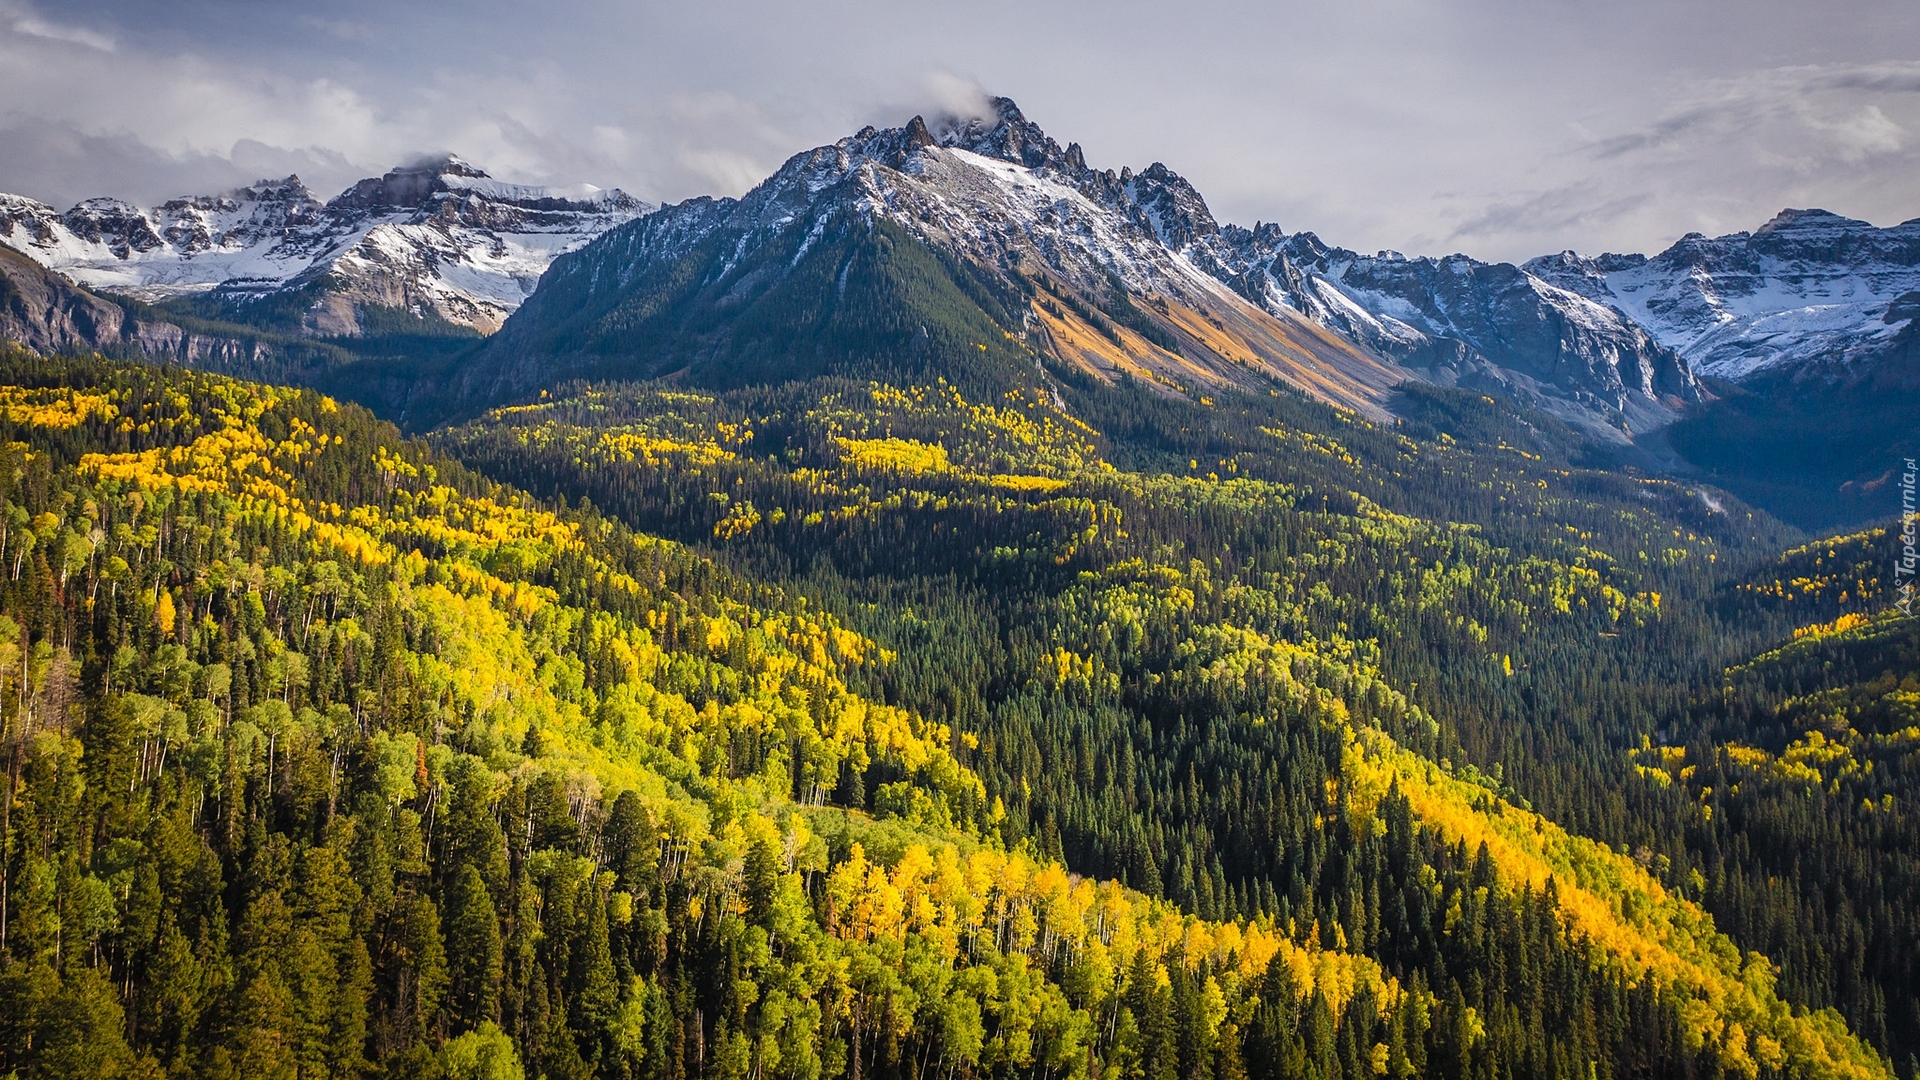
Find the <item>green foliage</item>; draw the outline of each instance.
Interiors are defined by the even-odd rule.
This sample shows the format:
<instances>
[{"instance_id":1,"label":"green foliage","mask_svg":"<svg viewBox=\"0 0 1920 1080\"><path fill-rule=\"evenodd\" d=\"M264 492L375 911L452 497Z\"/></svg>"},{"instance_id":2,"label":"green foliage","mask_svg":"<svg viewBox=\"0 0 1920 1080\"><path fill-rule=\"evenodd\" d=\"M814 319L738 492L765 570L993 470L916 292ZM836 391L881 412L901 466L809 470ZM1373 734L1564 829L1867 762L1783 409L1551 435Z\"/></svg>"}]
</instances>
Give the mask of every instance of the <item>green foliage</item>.
<instances>
[{"instance_id":1,"label":"green foliage","mask_svg":"<svg viewBox=\"0 0 1920 1080\"><path fill-rule=\"evenodd\" d=\"M0 732L10 793L0 819L0 1068L24 1076L556 1076L833 1075L934 1066L997 1075L1088 1075L1124 1052L1096 1021L1119 1007L1118 971L1135 956L1238 994L1274 962L1299 969L1303 992L1395 1003L1411 993L1372 961L1254 920L1210 924L1110 883L1096 885L1005 841L977 778L954 757L951 729L852 691L849 680L887 655L811 605L586 511L557 511L479 477L322 396L155 368L28 362L8 371L0 407Z\"/></svg>"},{"instance_id":2,"label":"green foliage","mask_svg":"<svg viewBox=\"0 0 1920 1080\"><path fill-rule=\"evenodd\" d=\"M1920 785L1920 624L1891 612L1878 618L1848 617L1804 627L1789 644L1728 670L1721 688L1697 706L1682 739L1635 754L1648 784L1671 789L1687 803L1677 822L1701 853L1697 889L1722 926L1781 963L1781 994L1796 1003L1837 1005L1864 1036L1899 1053L1920 1045L1920 922L1908 900L1920 886L1920 819L1913 802ZM1889 566L1896 549L1879 530L1800 553L1782 566L1790 582L1817 582L1820 564L1848 566L1848 548L1868 568ZM1754 584L1771 588L1770 573Z\"/></svg>"},{"instance_id":3,"label":"green foliage","mask_svg":"<svg viewBox=\"0 0 1920 1080\"><path fill-rule=\"evenodd\" d=\"M598 288L594 260L615 257L613 243L643 248L676 242L672 236L655 236L673 223L651 219L588 251L562 258L515 320L447 387L453 416L572 378L626 378L674 375L694 385L727 389L827 376L927 381L943 372L980 397L1036 384L1033 352L1018 339L1025 304L1008 287L884 220L846 216L813 225L797 219L741 257L745 238L732 229L713 232L669 260L651 259L622 290Z\"/></svg>"}]
</instances>

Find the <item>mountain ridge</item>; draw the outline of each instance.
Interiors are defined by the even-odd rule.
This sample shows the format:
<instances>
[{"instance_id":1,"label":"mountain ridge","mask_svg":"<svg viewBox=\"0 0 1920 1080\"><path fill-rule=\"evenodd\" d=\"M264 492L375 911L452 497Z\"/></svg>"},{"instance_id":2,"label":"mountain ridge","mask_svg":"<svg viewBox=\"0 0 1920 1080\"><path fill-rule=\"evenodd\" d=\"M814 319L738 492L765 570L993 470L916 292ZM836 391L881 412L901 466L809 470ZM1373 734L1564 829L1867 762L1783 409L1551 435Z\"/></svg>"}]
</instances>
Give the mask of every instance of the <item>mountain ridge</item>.
<instances>
[{"instance_id":1,"label":"mountain ridge","mask_svg":"<svg viewBox=\"0 0 1920 1080\"><path fill-rule=\"evenodd\" d=\"M1587 259L1571 252L1529 260L1528 270L1616 309L1642 325L1705 374L1737 381L1787 365L1795 376L1847 377L1848 371L1883 356L1912 315L1901 304L1920 299L1920 217L1885 229L1823 210L1786 209L1753 232L1738 232L1712 238L1692 232L1655 256L1609 254Z\"/></svg>"},{"instance_id":2,"label":"mountain ridge","mask_svg":"<svg viewBox=\"0 0 1920 1080\"><path fill-rule=\"evenodd\" d=\"M1259 393L1285 385L1375 420L1395 415L1398 387L1415 380L1505 397L1613 445L1615 454L1762 492L1787 490L1741 462L1767 457L1785 427L1818 429L1884 385L1904 385L1920 297L1920 219L1884 229L1821 210L1784 210L1752 232L1684 237L1655 256L1564 252L1519 264L1344 250L1309 232L1220 223L1194 185L1159 161L1139 171L1092 167L1078 143L1061 144L1004 97L972 116L920 116L797 154L742 198L701 197L657 210L617 192L504 185L454 156L428 160L364 180L324 204L293 177L146 211L111 199L88 200L62 216L29 200L0 197L0 237L93 288L162 300L150 322L202 322L233 337L261 331L347 343L385 338L377 364L216 365L230 373L310 380L426 428L575 379L676 379L719 386L830 375L976 378L1010 388L1047 380L1142 381L1162 393L1204 398L1219 388ZM1836 490L1871 483L1906 429L1892 420L1793 495L1823 522L1858 519ZM196 354L165 342L154 355Z\"/></svg>"},{"instance_id":3,"label":"mountain ridge","mask_svg":"<svg viewBox=\"0 0 1920 1080\"><path fill-rule=\"evenodd\" d=\"M1616 439L1670 423L1684 406L1702 400L1698 384L1685 361L1619 312L1507 263L1485 263L1464 255L1407 257L1387 251L1370 257L1326 245L1313 233L1284 234L1276 226L1226 229L1212 256L1215 267L1246 296L1268 307L1292 309L1389 355L1436 383L1494 390Z\"/></svg>"},{"instance_id":4,"label":"mountain ridge","mask_svg":"<svg viewBox=\"0 0 1920 1080\"><path fill-rule=\"evenodd\" d=\"M1607 296L1534 259L1524 266L1448 257L1363 256L1272 225L1222 225L1193 185L1159 161L1140 171L1092 168L1078 143L1059 144L1006 98L995 98L984 116L911 119L896 129L872 128L792 158L742 199L698 199L659 211L674 220L627 225L630 240L604 238L564 259L552 280L567 300L526 307L519 324L480 353L495 373L474 378L492 394L523 392L544 376L651 377L720 362L731 346L710 337L693 358L667 362L658 337L613 344L645 306L644 324L693 294L651 298L616 312L618 290L640 288L639 262L680 258L673 246L728 231L732 249L682 273L714 287L782 229L805 217L812 230L783 248L795 266L825 229L822 207L838 184L842 211L885 217L1020 294L995 322L1029 351L1084 376L1108 380L1123 372L1187 393L1212 385L1247 386L1248 363L1315 396L1378 417L1391 412L1381 385L1414 379L1499 393L1622 445L1672 422L1710 399L1680 349ZM707 325L723 324L718 309L787 274L768 264L718 290ZM613 320L598 331L586 327L587 311ZM589 297L582 279L612 291ZM625 367L614 359L624 348L638 359Z\"/></svg>"}]
</instances>

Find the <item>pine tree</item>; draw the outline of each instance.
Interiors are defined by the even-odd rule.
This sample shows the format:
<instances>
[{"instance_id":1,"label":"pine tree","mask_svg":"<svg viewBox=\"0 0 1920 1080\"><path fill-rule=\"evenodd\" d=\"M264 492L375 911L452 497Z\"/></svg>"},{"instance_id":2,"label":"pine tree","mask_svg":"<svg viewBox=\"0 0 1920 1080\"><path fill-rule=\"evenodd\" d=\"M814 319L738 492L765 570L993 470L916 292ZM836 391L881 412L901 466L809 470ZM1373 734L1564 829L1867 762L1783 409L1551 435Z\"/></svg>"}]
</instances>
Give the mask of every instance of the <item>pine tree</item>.
<instances>
[{"instance_id":1,"label":"pine tree","mask_svg":"<svg viewBox=\"0 0 1920 1080\"><path fill-rule=\"evenodd\" d=\"M113 1080L134 1075L136 1058L124 1039L124 1013L114 989L96 968L77 965L48 1003L42 1024L35 1073L52 1078L99 1078Z\"/></svg>"},{"instance_id":2,"label":"pine tree","mask_svg":"<svg viewBox=\"0 0 1920 1080\"><path fill-rule=\"evenodd\" d=\"M415 895L397 900L398 908L384 958L382 978L392 993L381 1027L384 1055L404 1054L438 1032L448 981L447 960L438 909L429 896Z\"/></svg>"},{"instance_id":3,"label":"pine tree","mask_svg":"<svg viewBox=\"0 0 1920 1080\"><path fill-rule=\"evenodd\" d=\"M361 1076L371 1071L372 1066L366 1055L369 1035L369 1006L376 994L372 960L364 940L355 934L347 943L338 966L340 981L330 1022L329 1057L328 1065L331 1075L340 1078Z\"/></svg>"},{"instance_id":4,"label":"pine tree","mask_svg":"<svg viewBox=\"0 0 1920 1080\"><path fill-rule=\"evenodd\" d=\"M775 897L777 893L781 868L781 856L770 841L756 838L749 846L745 866L745 892L748 922L771 929Z\"/></svg>"},{"instance_id":5,"label":"pine tree","mask_svg":"<svg viewBox=\"0 0 1920 1080\"><path fill-rule=\"evenodd\" d=\"M504 969L504 954L500 925L492 897L480 872L471 864L462 864L453 873L447 903L447 951L449 959L448 1007L460 1030L474 1030L483 1021L499 1021L500 990Z\"/></svg>"}]
</instances>

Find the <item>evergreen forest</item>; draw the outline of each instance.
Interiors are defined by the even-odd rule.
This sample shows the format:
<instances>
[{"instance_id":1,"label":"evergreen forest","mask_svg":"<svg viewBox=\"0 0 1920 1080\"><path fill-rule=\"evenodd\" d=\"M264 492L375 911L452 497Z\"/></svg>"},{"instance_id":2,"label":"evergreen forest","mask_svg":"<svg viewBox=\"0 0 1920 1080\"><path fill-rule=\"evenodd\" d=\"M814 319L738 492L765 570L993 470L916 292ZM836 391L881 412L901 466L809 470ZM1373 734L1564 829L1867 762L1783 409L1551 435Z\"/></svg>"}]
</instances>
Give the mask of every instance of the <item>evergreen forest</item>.
<instances>
[{"instance_id":1,"label":"evergreen forest","mask_svg":"<svg viewBox=\"0 0 1920 1080\"><path fill-rule=\"evenodd\" d=\"M1372 421L1286 390L1190 392L983 361L993 377L882 371L705 389L681 381L575 383L418 435L323 394L168 366L6 352L0 370L0 1077L546 1080L1069 1080L1920 1080L1920 626L1890 604L1898 535L1883 524L1815 537L1715 490L1637 471L1592 437L1468 390L1402 387L1394 421Z\"/></svg>"}]
</instances>

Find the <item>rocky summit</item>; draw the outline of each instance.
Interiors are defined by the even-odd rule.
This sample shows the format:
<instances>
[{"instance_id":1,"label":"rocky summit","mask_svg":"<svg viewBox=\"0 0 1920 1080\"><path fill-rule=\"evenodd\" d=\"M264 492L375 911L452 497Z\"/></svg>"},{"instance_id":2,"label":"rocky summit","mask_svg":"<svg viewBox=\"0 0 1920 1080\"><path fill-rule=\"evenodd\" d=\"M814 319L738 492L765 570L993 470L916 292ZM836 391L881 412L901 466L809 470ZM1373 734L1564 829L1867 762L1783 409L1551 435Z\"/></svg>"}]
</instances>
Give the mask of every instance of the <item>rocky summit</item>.
<instances>
[{"instance_id":1,"label":"rocky summit","mask_svg":"<svg viewBox=\"0 0 1920 1080\"><path fill-rule=\"evenodd\" d=\"M997 99L990 116L870 129L799 155L741 199L695 199L635 221L556 261L541 288L482 352L471 389L486 401L509 396L564 373L633 378L677 373L713 383L892 368L977 370L993 365L1030 370L1045 363L1094 380L1137 379L1174 393L1289 382L1350 409L1384 417L1389 390L1406 377L1391 361L1291 311L1270 311L1250 302L1166 243L1167 230L1214 229L1203 200L1163 166L1140 174L1090 168L1077 144L1062 148L1007 99Z\"/></svg>"}]
</instances>

